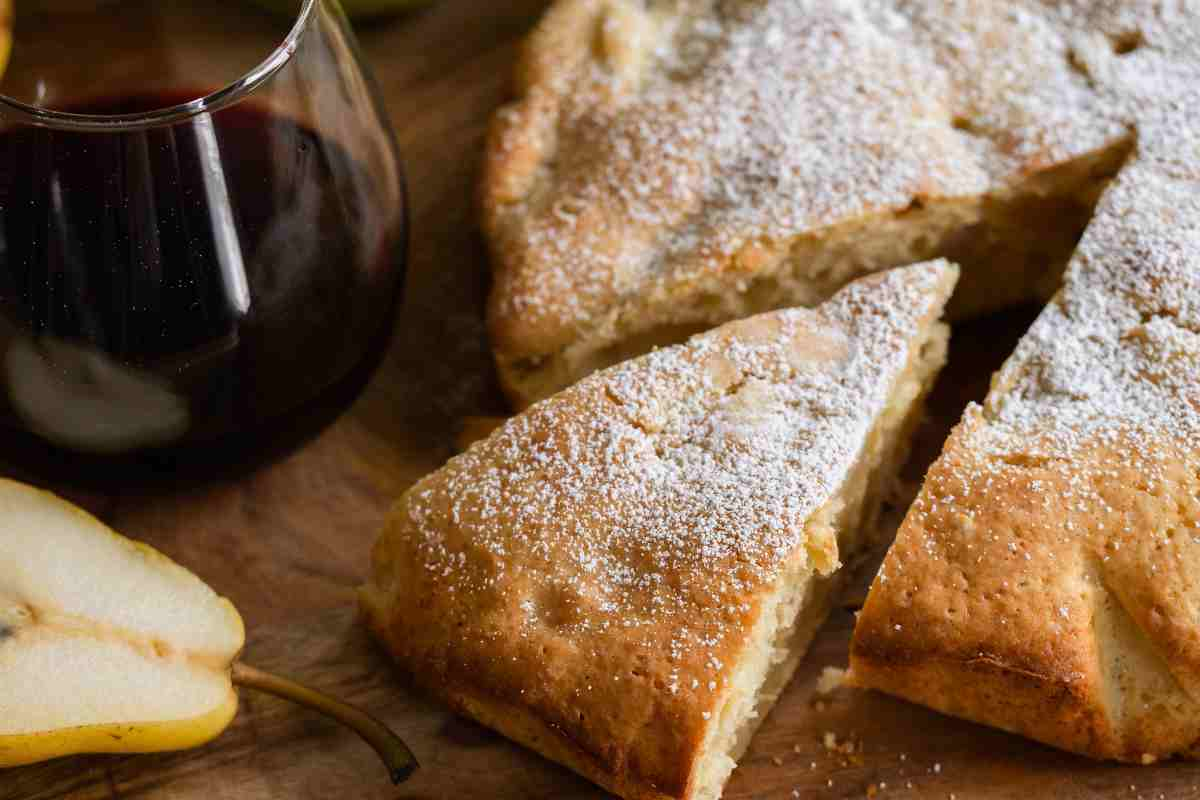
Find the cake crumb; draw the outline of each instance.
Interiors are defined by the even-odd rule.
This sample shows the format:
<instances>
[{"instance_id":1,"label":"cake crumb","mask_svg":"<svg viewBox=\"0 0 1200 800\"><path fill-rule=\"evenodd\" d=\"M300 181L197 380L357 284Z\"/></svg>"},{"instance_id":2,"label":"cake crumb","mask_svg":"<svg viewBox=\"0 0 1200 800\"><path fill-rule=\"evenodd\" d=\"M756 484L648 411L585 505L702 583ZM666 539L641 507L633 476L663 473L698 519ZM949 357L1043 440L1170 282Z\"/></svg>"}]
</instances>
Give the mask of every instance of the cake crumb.
<instances>
[{"instance_id":1,"label":"cake crumb","mask_svg":"<svg viewBox=\"0 0 1200 800\"><path fill-rule=\"evenodd\" d=\"M815 693L820 696L827 696L843 686L846 676L846 670L842 668L827 666L822 671L817 681L815 689Z\"/></svg>"},{"instance_id":2,"label":"cake crumb","mask_svg":"<svg viewBox=\"0 0 1200 800\"><path fill-rule=\"evenodd\" d=\"M827 731L824 735L822 741L824 748L831 754L842 756L839 760L842 767L861 767L865 762L860 754L863 750L861 743L855 741L853 731L844 739L839 741L837 735L832 731Z\"/></svg>"}]
</instances>

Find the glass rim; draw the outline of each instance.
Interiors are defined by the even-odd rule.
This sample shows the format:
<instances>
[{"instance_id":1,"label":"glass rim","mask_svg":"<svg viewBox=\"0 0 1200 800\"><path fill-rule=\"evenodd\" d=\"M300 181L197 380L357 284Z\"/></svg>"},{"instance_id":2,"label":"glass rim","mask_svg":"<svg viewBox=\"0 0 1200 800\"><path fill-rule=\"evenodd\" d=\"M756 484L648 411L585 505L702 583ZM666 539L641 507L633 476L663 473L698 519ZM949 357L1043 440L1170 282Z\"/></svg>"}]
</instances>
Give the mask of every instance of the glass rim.
<instances>
[{"instance_id":1,"label":"glass rim","mask_svg":"<svg viewBox=\"0 0 1200 800\"><path fill-rule=\"evenodd\" d=\"M151 128L174 124L204 113L215 112L240 100L252 93L291 61L298 47L299 41L309 26L319 0L303 0L296 20L284 40L260 63L242 76L219 89L192 100L151 111L112 115L71 113L36 106L0 93L0 117L12 112L26 122L37 126L64 129L102 131Z\"/></svg>"}]
</instances>

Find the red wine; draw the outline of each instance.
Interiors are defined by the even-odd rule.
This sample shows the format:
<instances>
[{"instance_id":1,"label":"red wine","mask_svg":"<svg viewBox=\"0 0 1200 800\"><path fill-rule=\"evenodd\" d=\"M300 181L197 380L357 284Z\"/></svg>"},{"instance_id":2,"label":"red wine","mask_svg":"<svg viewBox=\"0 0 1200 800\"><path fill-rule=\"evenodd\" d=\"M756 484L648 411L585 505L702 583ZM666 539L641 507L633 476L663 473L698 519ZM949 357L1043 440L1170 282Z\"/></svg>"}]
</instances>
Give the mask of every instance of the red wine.
<instances>
[{"instance_id":1,"label":"red wine","mask_svg":"<svg viewBox=\"0 0 1200 800\"><path fill-rule=\"evenodd\" d=\"M25 126L0 131L0 345L4 389L0 411L9 423L69 449L111 454L248 433L313 399L354 372L385 334L403 272L404 210L379 202L381 177L373 175L344 148L292 120L245 102L167 127L116 132L72 131ZM71 113L114 114L165 108L203 93L107 98L64 108Z\"/></svg>"}]
</instances>

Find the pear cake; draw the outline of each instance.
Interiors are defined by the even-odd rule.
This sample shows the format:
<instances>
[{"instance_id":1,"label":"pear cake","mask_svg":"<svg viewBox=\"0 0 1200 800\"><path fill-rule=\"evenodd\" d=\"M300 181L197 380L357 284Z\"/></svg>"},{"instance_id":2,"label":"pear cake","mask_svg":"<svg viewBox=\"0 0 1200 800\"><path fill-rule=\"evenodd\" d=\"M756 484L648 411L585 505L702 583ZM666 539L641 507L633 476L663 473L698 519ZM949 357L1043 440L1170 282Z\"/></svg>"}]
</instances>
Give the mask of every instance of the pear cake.
<instances>
[{"instance_id":1,"label":"pear cake","mask_svg":"<svg viewBox=\"0 0 1200 800\"><path fill-rule=\"evenodd\" d=\"M464 713L625 798L716 799L750 737L784 687L828 610L841 565L863 551L886 488L904 459L921 400L945 358L947 327L938 320L959 273L949 262L930 262L855 281L818 308L775 311L743 320L604 370L526 410L410 489L392 512L374 552L372 575L360 598L369 624L412 678Z\"/></svg>"},{"instance_id":2,"label":"pear cake","mask_svg":"<svg viewBox=\"0 0 1200 800\"><path fill-rule=\"evenodd\" d=\"M1133 118L1096 87L1096 76L1128 58L1113 51L1136 44L1137 18L1115 3L907 0L559 0L530 37L517 69L517 100L497 113L489 137L482 188L483 225L493 257L494 286L489 305L489 331L502 385L519 408L594 370L729 320L780 307L811 306L860 274L941 256L964 267L950 315L958 317L1033 299L1048 300L1106 182L1131 151Z\"/></svg>"},{"instance_id":3,"label":"pear cake","mask_svg":"<svg viewBox=\"0 0 1200 800\"><path fill-rule=\"evenodd\" d=\"M858 622L851 655L851 681L1090 756L1146 764L1171 756L1200 757L1200 507L1200 13L1131 4L1125 9L1143 45L1096 77L1097 91L1138 117L1136 151L1101 200L1059 291L996 377L983 405L970 407L931 470L876 579Z\"/></svg>"},{"instance_id":4,"label":"pear cake","mask_svg":"<svg viewBox=\"0 0 1200 800\"><path fill-rule=\"evenodd\" d=\"M1092 756L1147 763L1172 754L1200 755L1200 595L1188 575L1200 529L1200 7L1150 0L559 0L530 39L517 72L517 99L495 117L481 193L496 277L489 312L496 364L513 403L522 405L604 364L725 319L783 304L809 305L857 274L940 254L964 266L950 315L967 315L1032 298L1049 304L998 376L985 403L968 408L904 523L860 617L851 655L851 681Z\"/></svg>"}]
</instances>

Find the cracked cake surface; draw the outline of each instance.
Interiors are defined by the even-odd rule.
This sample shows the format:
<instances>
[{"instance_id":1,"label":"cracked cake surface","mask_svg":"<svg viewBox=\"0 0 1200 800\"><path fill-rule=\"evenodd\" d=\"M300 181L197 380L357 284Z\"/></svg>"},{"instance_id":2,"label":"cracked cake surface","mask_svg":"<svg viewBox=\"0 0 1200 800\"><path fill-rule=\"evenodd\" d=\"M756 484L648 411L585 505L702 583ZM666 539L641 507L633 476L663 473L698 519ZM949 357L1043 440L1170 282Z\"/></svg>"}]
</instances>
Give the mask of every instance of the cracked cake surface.
<instances>
[{"instance_id":1,"label":"cracked cake surface","mask_svg":"<svg viewBox=\"0 0 1200 800\"><path fill-rule=\"evenodd\" d=\"M826 612L832 573L861 550L886 486L900 466L918 402L945 358L945 326L937 321L959 272L943 261L866 277L817 308L778 311L742 320L596 374L522 413L408 491L397 505L375 550L373 576L361 595L368 620L408 672L459 709L626 797L714 798Z\"/></svg>"}]
</instances>

